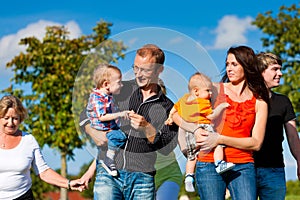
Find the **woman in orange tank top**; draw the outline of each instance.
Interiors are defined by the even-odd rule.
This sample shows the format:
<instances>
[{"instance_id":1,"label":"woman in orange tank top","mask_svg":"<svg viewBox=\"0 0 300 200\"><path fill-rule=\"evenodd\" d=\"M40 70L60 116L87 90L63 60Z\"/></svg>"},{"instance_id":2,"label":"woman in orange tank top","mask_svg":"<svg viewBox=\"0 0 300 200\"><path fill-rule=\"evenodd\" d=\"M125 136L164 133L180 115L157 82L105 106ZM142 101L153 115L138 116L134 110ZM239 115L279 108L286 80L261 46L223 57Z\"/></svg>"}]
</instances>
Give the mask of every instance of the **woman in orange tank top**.
<instances>
[{"instance_id":1,"label":"woman in orange tank top","mask_svg":"<svg viewBox=\"0 0 300 200\"><path fill-rule=\"evenodd\" d=\"M196 169L196 182L200 199L215 200L224 200L226 188L228 188L233 200L256 200L256 183L254 163L252 155L253 151L259 150L263 142L268 110L268 92L263 79L258 70L258 62L255 53L250 47L244 46L232 47L227 51L226 66L226 72L222 79L222 83L215 83L216 92L217 96L213 100L215 106L223 102L231 104L224 112L220 118L214 121L216 133L208 133L198 128L193 124L184 122L178 115L174 115L173 119L182 129L196 133L197 141L203 151L199 151ZM215 147L218 145L225 145L224 152L225 161L235 163L234 168L219 175L215 170L213 152L206 151Z\"/></svg>"}]
</instances>

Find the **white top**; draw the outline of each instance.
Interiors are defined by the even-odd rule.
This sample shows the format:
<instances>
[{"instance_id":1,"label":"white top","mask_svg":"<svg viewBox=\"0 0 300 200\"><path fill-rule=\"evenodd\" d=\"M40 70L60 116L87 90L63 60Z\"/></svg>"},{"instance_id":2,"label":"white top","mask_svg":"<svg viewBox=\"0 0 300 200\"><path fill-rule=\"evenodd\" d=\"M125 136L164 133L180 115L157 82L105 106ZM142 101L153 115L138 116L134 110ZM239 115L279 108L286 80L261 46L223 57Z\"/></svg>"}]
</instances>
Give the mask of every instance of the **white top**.
<instances>
[{"instance_id":1,"label":"white top","mask_svg":"<svg viewBox=\"0 0 300 200\"><path fill-rule=\"evenodd\" d=\"M15 148L11 149L0 149L0 200L5 200L17 198L27 192L31 187L32 183L30 175L30 169L32 166L36 176L49 168L44 159L39 146L36 140L32 135L22 131L22 137L20 142Z\"/></svg>"}]
</instances>

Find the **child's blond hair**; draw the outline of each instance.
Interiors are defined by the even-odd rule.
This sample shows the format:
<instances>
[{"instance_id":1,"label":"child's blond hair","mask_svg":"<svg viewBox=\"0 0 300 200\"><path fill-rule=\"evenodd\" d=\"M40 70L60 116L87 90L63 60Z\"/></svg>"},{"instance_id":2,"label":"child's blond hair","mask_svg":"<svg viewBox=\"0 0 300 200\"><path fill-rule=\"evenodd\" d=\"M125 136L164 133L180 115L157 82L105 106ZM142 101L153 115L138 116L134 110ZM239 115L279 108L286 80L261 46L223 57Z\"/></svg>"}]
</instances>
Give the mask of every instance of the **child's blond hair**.
<instances>
[{"instance_id":1,"label":"child's blond hair","mask_svg":"<svg viewBox=\"0 0 300 200\"><path fill-rule=\"evenodd\" d=\"M106 64L100 64L94 71L94 73L93 80L96 88L101 88L104 82L106 81L110 81L111 75L111 74L113 71L118 72L121 74L121 70L117 67L112 65Z\"/></svg>"}]
</instances>

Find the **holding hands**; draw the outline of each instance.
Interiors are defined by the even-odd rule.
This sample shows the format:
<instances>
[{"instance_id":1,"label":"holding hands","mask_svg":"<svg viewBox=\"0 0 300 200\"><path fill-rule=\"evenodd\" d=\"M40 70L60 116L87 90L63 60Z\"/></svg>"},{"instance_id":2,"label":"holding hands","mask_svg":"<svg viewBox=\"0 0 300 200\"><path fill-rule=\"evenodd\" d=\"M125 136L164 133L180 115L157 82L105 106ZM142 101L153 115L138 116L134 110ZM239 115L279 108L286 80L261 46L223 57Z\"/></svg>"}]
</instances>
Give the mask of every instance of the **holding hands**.
<instances>
[{"instance_id":1,"label":"holding hands","mask_svg":"<svg viewBox=\"0 0 300 200\"><path fill-rule=\"evenodd\" d=\"M85 182L80 179L75 179L77 180L69 180L68 183L68 189L80 191L81 192L85 190L86 189L87 189L86 185L83 183Z\"/></svg>"}]
</instances>

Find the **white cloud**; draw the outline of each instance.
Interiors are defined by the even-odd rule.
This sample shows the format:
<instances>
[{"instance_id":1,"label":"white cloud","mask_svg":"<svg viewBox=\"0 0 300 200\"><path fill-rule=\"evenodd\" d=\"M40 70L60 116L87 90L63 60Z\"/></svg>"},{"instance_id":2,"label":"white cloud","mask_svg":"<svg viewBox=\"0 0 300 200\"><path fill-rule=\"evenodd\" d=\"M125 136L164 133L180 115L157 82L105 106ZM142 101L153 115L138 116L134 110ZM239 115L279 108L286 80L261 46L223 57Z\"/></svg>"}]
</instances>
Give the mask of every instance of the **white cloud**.
<instances>
[{"instance_id":1,"label":"white cloud","mask_svg":"<svg viewBox=\"0 0 300 200\"><path fill-rule=\"evenodd\" d=\"M251 23L254 19L252 17L238 18L237 16L233 15L226 15L219 21L218 26L214 31L216 35L216 39L213 46L210 48L215 49L226 49L231 46L233 45L240 44L245 44L247 43L247 39L245 35L249 30L256 30L255 26L251 25Z\"/></svg>"},{"instance_id":2,"label":"white cloud","mask_svg":"<svg viewBox=\"0 0 300 200\"><path fill-rule=\"evenodd\" d=\"M169 40L169 44L173 45L174 44L179 44L183 42L184 42L184 38L180 37L174 37L176 38L172 38Z\"/></svg>"},{"instance_id":3,"label":"white cloud","mask_svg":"<svg viewBox=\"0 0 300 200\"><path fill-rule=\"evenodd\" d=\"M59 26L63 25L67 28L70 33L69 37L71 38L75 38L82 34L80 28L76 22L72 21L67 22L66 24L62 24L55 22L43 20L38 20L40 21L30 24L29 24L24 28L19 30L17 33L4 36L0 39L0 65L1 77L8 76L12 76L12 72L10 70L6 70L5 66L7 62L11 60L14 56L18 55L21 51L25 51L25 47L23 44L22 46L17 43L19 43L21 38L23 38L33 36L37 37L40 41L43 38L46 32L46 26L51 26L55 25Z\"/></svg>"}]
</instances>

